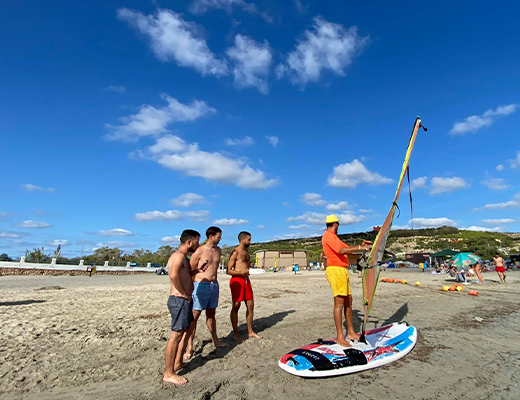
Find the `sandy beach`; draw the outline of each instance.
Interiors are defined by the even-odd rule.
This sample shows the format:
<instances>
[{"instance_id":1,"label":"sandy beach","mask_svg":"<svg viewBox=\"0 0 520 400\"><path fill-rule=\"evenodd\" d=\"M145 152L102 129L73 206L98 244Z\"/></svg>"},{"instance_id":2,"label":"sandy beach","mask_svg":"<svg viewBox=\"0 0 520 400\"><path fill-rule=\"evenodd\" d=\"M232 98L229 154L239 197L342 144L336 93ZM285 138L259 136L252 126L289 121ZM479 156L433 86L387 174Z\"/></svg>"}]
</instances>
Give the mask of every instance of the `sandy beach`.
<instances>
[{"instance_id":1,"label":"sandy beach","mask_svg":"<svg viewBox=\"0 0 520 400\"><path fill-rule=\"evenodd\" d=\"M214 349L202 315L197 331L194 357L182 373L190 382L179 388L162 384L163 352L169 333L170 319L166 304L169 289L167 276L147 275L115 276L111 275L81 276L1 276L0 281L0 394L2 399L301 399L309 398L418 399L466 398L471 399L520 399L520 272L508 272L507 284L500 286L496 272L484 273L486 284L466 286L462 293L440 291L441 287L453 281L444 275L433 275L414 270L388 270L380 276L421 282L421 286L380 282L371 314L369 328L397 321L406 321L418 328L419 336L415 349L402 360L378 369L329 379L307 380L289 375L277 367L278 359L287 352L317 339L333 337L332 296L323 271L252 275L255 298L255 328L265 339L249 339L239 346L233 343L229 315L231 300L227 276L220 276L221 296L217 316L218 335L233 346L228 349ZM354 302L354 325L359 328L362 316L361 280L351 274ZM245 306L240 311L241 331L245 339ZM480 291L478 298L468 294L469 288Z\"/></svg>"}]
</instances>

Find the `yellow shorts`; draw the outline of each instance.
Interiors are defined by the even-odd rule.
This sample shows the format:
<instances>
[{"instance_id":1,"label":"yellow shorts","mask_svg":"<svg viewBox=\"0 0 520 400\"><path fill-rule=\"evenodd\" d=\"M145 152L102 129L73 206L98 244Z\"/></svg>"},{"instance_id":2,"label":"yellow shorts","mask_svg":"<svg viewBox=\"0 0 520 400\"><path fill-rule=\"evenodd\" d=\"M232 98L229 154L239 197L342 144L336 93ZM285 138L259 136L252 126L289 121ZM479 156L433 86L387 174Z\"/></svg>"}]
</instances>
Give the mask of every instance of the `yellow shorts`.
<instances>
[{"instance_id":1,"label":"yellow shorts","mask_svg":"<svg viewBox=\"0 0 520 400\"><path fill-rule=\"evenodd\" d=\"M351 295L351 289L350 285L348 268L332 266L328 266L326 269L326 275L331 287L332 291L334 297L339 296L346 296Z\"/></svg>"}]
</instances>

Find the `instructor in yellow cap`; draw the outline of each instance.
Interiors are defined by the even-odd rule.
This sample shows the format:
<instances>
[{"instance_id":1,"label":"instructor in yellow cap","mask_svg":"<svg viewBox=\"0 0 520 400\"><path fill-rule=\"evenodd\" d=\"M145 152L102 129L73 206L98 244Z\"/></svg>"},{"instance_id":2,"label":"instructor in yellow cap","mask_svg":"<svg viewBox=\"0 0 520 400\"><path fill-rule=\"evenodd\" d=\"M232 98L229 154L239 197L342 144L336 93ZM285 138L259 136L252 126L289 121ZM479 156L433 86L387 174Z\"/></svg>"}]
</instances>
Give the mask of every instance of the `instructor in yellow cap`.
<instances>
[{"instance_id":1,"label":"instructor in yellow cap","mask_svg":"<svg viewBox=\"0 0 520 400\"><path fill-rule=\"evenodd\" d=\"M356 246L349 246L341 241L338 237L337 234L340 223L336 215L329 215L326 219L326 230L322 237L322 243L323 251L327 259L326 275L331 287L334 298L334 311L333 309L334 320L337 332L336 342L343 347L351 347L351 345L347 340L359 339L359 335L354 330L352 322L352 300L348 269L349 263L347 255L355 252L369 249L370 241L363 241L362 245ZM344 311L345 318L347 325L347 337L344 336L342 328L342 311Z\"/></svg>"}]
</instances>

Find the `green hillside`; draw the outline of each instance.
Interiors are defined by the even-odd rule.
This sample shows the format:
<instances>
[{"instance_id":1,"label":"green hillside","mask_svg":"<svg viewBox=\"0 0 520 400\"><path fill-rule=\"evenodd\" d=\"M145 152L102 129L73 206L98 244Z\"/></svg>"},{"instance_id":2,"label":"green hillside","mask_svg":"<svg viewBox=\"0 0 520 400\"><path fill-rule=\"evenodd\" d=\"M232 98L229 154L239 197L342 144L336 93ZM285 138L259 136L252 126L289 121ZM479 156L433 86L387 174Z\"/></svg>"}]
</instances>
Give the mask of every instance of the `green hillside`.
<instances>
[{"instance_id":1,"label":"green hillside","mask_svg":"<svg viewBox=\"0 0 520 400\"><path fill-rule=\"evenodd\" d=\"M398 259L404 260L404 253L427 252L435 252L445 249L473 252L485 259L491 259L496 251L505 256L511 253L518 253L520 249L520 233L482 232L463 230L451 227L444 226L439 228L407 230L397 230L391 231L387 244L387 249L398 255ZM321 237L281 240L258 243L253 243L250 248L250 255L258 250L269 249L303 249L308 251L308 258L309 262L317 261L321 250ZM338 235L342 241L350 245L359 245L364 239L374 241L377 231L343 234ZM224 258L228 258L233 247L223 247Z\"/></svg>"}]
</instances>

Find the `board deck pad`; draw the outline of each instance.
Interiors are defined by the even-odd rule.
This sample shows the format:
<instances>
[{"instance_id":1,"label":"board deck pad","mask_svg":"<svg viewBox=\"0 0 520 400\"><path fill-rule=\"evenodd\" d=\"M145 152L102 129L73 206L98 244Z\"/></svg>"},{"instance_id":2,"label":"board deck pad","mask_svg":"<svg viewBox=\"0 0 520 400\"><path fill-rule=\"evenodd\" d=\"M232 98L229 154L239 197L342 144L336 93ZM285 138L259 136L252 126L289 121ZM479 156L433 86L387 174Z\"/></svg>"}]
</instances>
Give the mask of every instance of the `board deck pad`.
<instances>
[{"instance_id":1,"label":"board deck pad","mask_svg":"<svg viewBox=\"0 0 520 400\"><path fill-rule=\"evenodd\" d=\"M351 340L352 348L345 348L339 345L333 340L320 340L314 343L301 347L286 354L279 361L279 366L285 371L298 376L311 378L335 376L353 373L379 367L397 360L408 354L416 344L417 336L416 328L405 323L396 323L365 332L367 344Z\"/></svg>"}]
</instances>

